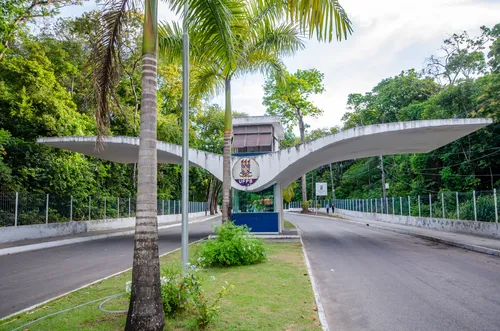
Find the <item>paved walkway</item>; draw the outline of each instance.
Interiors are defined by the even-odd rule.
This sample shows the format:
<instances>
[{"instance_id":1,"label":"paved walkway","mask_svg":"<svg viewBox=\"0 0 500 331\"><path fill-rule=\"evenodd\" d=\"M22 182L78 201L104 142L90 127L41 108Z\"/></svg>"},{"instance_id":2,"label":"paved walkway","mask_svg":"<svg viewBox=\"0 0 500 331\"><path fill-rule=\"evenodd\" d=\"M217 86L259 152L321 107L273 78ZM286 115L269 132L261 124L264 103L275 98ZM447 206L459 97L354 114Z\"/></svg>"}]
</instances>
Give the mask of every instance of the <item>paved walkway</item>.
<instances>
[{"instance_id":1,"label":"paved walkway","mask_svg":"<svg viewBox=\"0 0 500 331\"><path fill-rule=\"evenodd\" d=\"M37 244L49 243L63 241L67 241L71 244L71 240L75 239L75 243L78 239L82 239L92 237L98 237L105 238L109 236L114 236L127 235L135 231L135 227L128 227L124 228L107 230L95 231L66 235L58 236L54 236L36 239L31 239L16 241L4 243L0 243L0 256L3 249L26 246L31 245L35 245L40 246ZM211 218L217 217L217 215L211 215L194 218L189 218L189 222L199 222L204 221ZM159 225L159 230L167 226L178 225L182 223L178 221L173 221L171 222L164 222Z\"/></svg>"}]
</instances>

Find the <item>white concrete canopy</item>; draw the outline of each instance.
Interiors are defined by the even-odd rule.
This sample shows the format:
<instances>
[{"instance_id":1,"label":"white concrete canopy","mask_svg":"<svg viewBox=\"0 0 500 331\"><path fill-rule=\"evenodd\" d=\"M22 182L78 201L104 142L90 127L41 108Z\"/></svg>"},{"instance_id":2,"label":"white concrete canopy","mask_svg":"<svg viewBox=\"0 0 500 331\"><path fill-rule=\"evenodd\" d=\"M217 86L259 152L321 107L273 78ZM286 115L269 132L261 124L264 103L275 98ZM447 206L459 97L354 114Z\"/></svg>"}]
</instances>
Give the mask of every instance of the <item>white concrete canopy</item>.
<instances>
[{"instance_id":1,"label":"white concrete canopy","mask_svg":"<svg viewBox=\"0 0 500 331\"><path fill-rule=\"evenodd\" d=\"M345 160L374 156L415 153L426 153L452 142L492 123L492 119L456 119L401 122L358 127L320 138L311 142L275 152L256 156L238 157L232 156L232 166L241 158L253 158L258 164L260 168L260 176L255 183L249 186L242 186L232 179L232 187L241 190L258 191L277 183L284 187L305 173L324 165ZM54 137L37 139L39 143L88 155L111 161L123 163L136 163L138 159L139 138L130 137L105 137L106 149L101 152L95 150L96 137ZM193 149L189 150L190 163L205 169L221 180L222 176L222 156ZM158 163L181 164L181 146L158 141Z\"/></svg>"}]
</instances>

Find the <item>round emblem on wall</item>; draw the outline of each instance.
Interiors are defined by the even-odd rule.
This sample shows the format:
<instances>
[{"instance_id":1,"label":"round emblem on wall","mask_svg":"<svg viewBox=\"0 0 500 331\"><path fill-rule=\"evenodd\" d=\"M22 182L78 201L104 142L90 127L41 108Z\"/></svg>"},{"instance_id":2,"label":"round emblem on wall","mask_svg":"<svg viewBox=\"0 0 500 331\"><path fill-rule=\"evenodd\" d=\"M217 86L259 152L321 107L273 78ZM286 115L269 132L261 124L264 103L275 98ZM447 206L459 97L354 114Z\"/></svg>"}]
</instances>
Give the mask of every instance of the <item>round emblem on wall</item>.
<instances>
[{"instance_id":1,"label":"round emblem on wall","mask_svg":"<svg viewBox=\"0 0 500 331\"><path fill-rule=\"evenodd\" d=\"M237 183L243 186L249 186L256 182L259 177L260 173L259 165L254 159L248 158L244 158L237 160L233 167L232 172L233 177Z\"/></svg>"}]
</instances>

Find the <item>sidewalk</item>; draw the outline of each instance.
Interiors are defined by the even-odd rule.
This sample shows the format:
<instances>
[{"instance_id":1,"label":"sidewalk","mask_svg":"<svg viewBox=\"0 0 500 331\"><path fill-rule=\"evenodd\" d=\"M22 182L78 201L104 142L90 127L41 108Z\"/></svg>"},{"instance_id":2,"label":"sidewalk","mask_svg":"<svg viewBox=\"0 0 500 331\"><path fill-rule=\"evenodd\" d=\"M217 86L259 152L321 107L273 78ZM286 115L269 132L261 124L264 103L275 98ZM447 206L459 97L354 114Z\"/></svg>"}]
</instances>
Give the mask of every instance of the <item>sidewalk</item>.
<instances>
[{"instance_id":1,"label":"sidewalk","mask_svg":"<svg viewBox=\"0 0 500 331\"><path fill-rule=\"evenodd\" d=\"M0 256L35 250L72 244L101 239L134 234L136 228L132 227L125 228L87 232L69 235L48 237L36 239L32 239L3 243L0 244ZM209 215L190 219L188 223L196 223L205 221L220 217L220 215ZM180 226L182 222L171 222L159 226L158 230Z\"/></svg>"},{"instance_id":2,"label":"sidewalk","mask_svg":"<svg viewBox=\"0 0 500 331\"><path fill-rule=\"evenodd\" d=\"M323 216L307 215L307 216L331 219L333 221L342 221L349 222L395 232L409 235L423 239L432 241L474 251L491 255L500 256L500 240L495 239L464 234L425 229L422 228L383 222L365 218L358 218L341 214L335 214L343 218L336 218L335 215L331 216Z\"/></svg>"}]
</instances>

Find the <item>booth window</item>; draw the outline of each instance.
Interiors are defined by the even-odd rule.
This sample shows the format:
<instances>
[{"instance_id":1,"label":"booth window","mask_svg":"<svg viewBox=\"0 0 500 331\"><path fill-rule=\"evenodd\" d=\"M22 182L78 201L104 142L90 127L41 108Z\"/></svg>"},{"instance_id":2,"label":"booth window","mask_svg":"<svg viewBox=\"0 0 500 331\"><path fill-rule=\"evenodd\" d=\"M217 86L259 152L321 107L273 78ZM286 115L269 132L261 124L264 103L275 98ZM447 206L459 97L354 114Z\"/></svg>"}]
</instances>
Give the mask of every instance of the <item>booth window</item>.
<instances>
[{"instance_id":1,"label":"booth window","mask_svg":"<svg viewBox=\"0 0 500 331\"><path fill-rule=\"evenodd\" d=\"M274 203L274 185L259 192L250 192L233 189L233 197L232 202L233 212L238 213L272 212L276 211L275 210Z\"/></svg>"}]
</instances>

